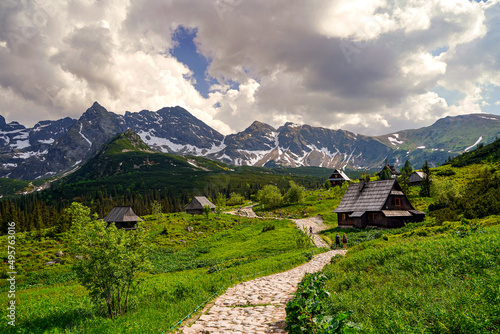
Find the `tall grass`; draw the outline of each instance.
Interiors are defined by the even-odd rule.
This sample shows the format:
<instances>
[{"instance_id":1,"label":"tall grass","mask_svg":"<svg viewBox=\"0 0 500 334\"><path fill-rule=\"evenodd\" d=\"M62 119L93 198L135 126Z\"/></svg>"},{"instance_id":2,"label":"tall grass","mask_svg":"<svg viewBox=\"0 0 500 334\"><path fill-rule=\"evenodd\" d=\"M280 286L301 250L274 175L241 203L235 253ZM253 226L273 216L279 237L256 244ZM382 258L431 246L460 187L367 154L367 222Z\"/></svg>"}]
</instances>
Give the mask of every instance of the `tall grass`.
<instances>
[{"instance_id":1,"label":"tall grass","mask_svg":"<svg viewBox=\"0 0 500 334\"><path fill-rule=\"evenodd\" d=\"M325 267L324 272L329 278L327 286L331 293L328 302L331 314L353 310L352 321L363 324L363 333L500 333L500 226L493 226L468 236L460 237L455 233L446 233L428 237L412 235L380 239L362 244L349 252L346 258L336 264Z\"/></svg>"}]
</instances>

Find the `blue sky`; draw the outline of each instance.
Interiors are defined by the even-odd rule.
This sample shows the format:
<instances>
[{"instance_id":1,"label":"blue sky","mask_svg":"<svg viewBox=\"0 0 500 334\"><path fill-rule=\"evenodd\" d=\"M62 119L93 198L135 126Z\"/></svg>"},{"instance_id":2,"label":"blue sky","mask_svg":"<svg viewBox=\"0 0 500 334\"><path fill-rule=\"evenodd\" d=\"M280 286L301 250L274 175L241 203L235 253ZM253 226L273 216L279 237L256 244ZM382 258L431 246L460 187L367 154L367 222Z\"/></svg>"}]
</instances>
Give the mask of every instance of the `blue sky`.
<instances>
[{"instance_id":1,"label":"blue sky","mask_svg":"<svg viewBox=\"0 0 500 334\"><path fill-rule=\"evenodd\" d=\"M171 55L176 58L182 63L189 67L192 72L196 82L194 85L199 92L205 97L208 97L210 85L215 83L215 81L209 77L207 71L209 64L209 59L206 59L205 57L198 53L194 40L198 29L187 29L180 25L173 34L173 38L176 43L175 47L171 50Z\"/></svg>"}]
</instances>

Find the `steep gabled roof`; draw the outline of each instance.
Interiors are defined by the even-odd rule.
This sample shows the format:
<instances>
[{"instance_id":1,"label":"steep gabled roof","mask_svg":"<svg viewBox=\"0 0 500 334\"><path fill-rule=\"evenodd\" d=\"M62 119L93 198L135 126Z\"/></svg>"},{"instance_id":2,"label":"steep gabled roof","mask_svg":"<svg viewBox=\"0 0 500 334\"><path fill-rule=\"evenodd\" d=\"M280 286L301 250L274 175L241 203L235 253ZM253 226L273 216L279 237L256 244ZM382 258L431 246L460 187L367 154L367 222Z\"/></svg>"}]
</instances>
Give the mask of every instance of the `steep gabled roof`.
<instances>
[{"instance_id":1,"label":"steep gabled roof","mask_svg":"<svg viewBox=\"0 0 500 334\"><path fill-rule=\"evenodd\" d=\"M383 171L386 167L388 168L392 176L393 175L400 175L400 172L396 169L394 165L385 165L383 169L382 167L382 170L377 173L377 175L381 175Z\"/></svg>"},{"instance_id":2,"label":"steep gabled roof","mask_svg":"<svg viewBox=\"0 0 500 334\"><path fill-rule=\"evenodd\" d=\"M337 180L331 177L335 176L334 175L338 173L344 180L349 181L350 181L350 178L346 175L342 169L336 169L330 177L329 180L332 181Z\"/></svg>"},{"instance_id":3,"label":"steep gabled roof","mask_svg":"<svg viewBox=\"0 0 500 334\"><path fill-rule=\"evenodd\" d=\"M195 196L191 202L184 208L184 210L203 209L203 207L207 205L210 206L211 209L215 209L216 206L205 197L203 196Z\"/></svg>"},{"instance_id":4,"label":"steep gabled roof","mask_svg":"<svg viewBox=\"0 0 500 334\"><path fill-rule=\"evenodd\" d=\"M104 219L104 221L109 222L133 222L142 221L142 219L136 215L132 208L131 207L123 206L119 206L113 208Z\"/></svg>"},{"instance_id":5,"label":"steep gabled roof","mask_svg":"<svg viewBox=\"0 0 500 334\"><path fill-rule=\"evenodd\" d=\"M334 212L355 212L378 211L382 209L395 184L396 180L393 179L389 180L367 182L366 183L362 182L350 185L341 201L341 202Z\"/></svg>"}]
</instances>

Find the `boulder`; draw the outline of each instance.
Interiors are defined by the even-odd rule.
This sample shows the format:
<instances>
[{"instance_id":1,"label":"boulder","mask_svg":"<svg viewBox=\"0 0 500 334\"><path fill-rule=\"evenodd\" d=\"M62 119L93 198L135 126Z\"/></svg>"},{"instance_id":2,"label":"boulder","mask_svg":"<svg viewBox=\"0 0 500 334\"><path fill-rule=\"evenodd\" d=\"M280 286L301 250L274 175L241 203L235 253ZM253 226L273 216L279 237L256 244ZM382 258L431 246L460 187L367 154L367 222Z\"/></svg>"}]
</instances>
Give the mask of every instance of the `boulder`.
<instances>
[{"instance_id":1,"label":"boulder","mask_svg":"<svg viewBox=\"0 0 500 334\"><path fill-rule=\"evenodd\" d=\"M194 229L194 228L190 226L186 226L184 229L188 232L192 232Z\"/></svg>"},{"instance_id":2,"label":"boulder","mask_svg":"<svg viewBox=\"0 0 500 334\"><path fill-rule=\"evenodd\" d=\"M55 254L56 257L62 257L64 255L62 251L57 251Z\"/></svg>"},{"instance_id":3,"label":"boulder","mask_svg":"<svg viewBox=\"0 0 500 334\"><path fill-rule=\"evenodd\" d=\"M53 261L48 261L50 262L46 262L45 265L52 265L56 263Z\"/></svg>"},{"instance_id":4,"label":"boulder","mask_svg":"<svg viewBox=\"0 0 500 334\"><path fill-rule=\"evenodd\" d=\"M61 263L61 259L59 258L55 258L57 259L53 259L52 262L57 263Z\"/></svg>"}]
</instances>

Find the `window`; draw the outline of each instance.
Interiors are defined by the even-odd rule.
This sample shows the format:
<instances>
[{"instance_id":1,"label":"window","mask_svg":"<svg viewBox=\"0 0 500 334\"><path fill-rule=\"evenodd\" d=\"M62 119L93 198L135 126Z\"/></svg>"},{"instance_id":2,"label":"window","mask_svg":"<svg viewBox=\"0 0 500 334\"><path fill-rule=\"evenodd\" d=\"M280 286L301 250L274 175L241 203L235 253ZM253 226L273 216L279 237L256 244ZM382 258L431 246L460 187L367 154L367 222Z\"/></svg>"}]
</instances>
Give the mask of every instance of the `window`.
<instances>
[{"instance_id":1,"label":"window","mask_svg":"<svg viewBox=\"0 0 500 334\"><path fill-rule=\"evenodd\" d=\"M347 214L343 213L341 218L342 220L346 220L346 215Z\"/></svg>"},{"instance_id":2,"label":"window","mask_svg":"<svg viewBox=\"0 0 500 334\"><path fill-rule=\"evenodd\" d=\"M400 205L401 207L401 199L399 198L395 198L394 201L395 206L399 207Z\"/></svg>"},{"instance_id":3,"label":"window","mask_svg":"<svg viewBox=\"0 0 500 334\"><path fill-rule=\"evenodd\" d=\"M376 214L374 213L369 213L368 216L368 220L370 221L374 221L376 218Z\"/></svg>"}]
</instances>

